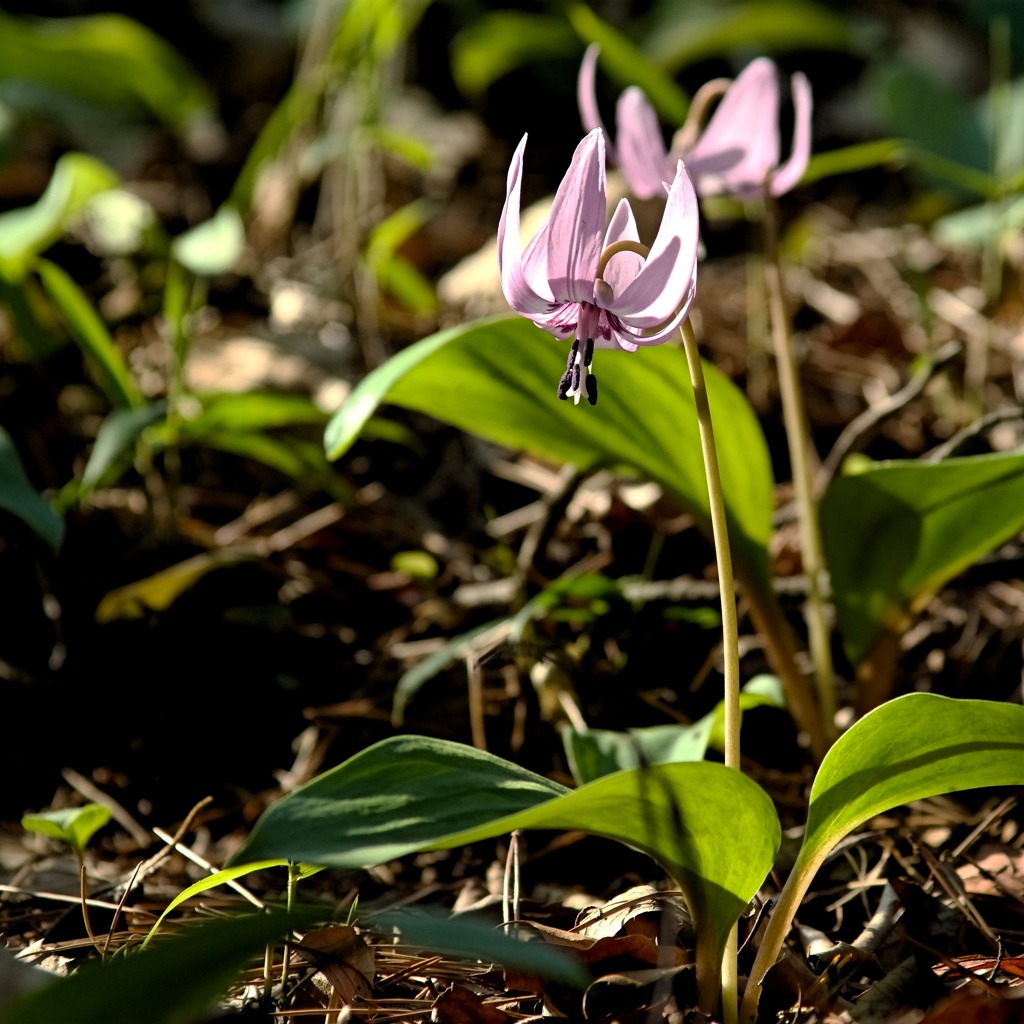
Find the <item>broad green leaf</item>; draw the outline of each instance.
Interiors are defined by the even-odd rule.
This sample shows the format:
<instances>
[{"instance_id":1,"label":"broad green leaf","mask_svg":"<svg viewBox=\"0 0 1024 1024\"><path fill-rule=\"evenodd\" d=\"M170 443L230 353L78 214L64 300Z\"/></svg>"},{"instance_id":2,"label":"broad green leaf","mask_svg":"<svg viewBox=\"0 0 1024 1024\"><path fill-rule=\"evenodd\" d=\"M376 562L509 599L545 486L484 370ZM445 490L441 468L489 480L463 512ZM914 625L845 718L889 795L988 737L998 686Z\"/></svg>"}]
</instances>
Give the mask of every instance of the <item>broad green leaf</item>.
<instances>
[{"instance_id":1,"label":"broad green leaf","mask_svg":"<svg viewBox=\"0 0 1024 1024\"><path fill-rule=\"evenodd\" d=\"M646 49L650 58L667 72L674 73L699 61L740 52L780 53L796 50L849 50L854 46L851 32L846 22L827 8L814 3L769 0L760 3L716 4L704 7L678 6L683 16L658 23Z\"/></svg>"},{"instance_id":2,"label":"broad green leaf","mask_svg":"<svg viewBox=\"0 0 1024 1024\"><path fill-rule=\"evenodd\" d=\"M13 442L7 432L0 428L0 508L17 516L36 532L55 552L59 550L64 536L64 523L47 501L31 486Z\"/></svg>"},{"instance_id":3,"label":"broad green leaf","mask_svg":"<svg viewBox=\"0 0 1024 1024\"><path fill-rule=\"evenodd\" d=\"M289 861L280 859L273 859L221 870L201 879L178 894L164 909L144 940L142 948L146 947L157 933L166 916L187 900L208 890L227 883L248 874L274 867L286 867Z\"/></svg>"},{"instance_id":4,"label":"broad green leaf","mask_svg":"<svg viewBox=\"0 0 1024 1024\"><path fill-rule=\"evenodd\" d=\"M951 792L984 787L1024 785L1024 707L1014 704L950 698L926 693L911 693L887 702L866 715L837 740L824 757L813 784L804 838L798 857L761 942L744 997L741 1020L755 1020L761 980L777 958L794 917L820 866L842 838L876 815L903 804Z\"/></svg>"},{"instance_id":5,"label":"broad green leaf","mask_svg":"<svg viewBox=\"0 0 1024 1024\"><path fill-rule=\"evenodd\" d=\"M822 501L820 512L824 548L830 571L838 620L848 654L855 665L865 658L883 629L901 633L911 618L945 582L1024 528L1024 455L1009 453L949 459L938 463L899 461L875 464L859 473L833 479Z\"/></svg>"},{"instance_id":6,"label":"broad green leaf","mask_svg":"<svg viewBox=\"0 0 1024 1024\"><path fill-rule=\"evenodd\" d=\"M990 153L981 122L968 98L951 86L915 65L899 61L888 61L879 65L869 84L885 122L894 134L915 144L923 150L971 172L988 172ZM939 163L930 169L937 174L944 174Z\"/></svg>"},{"instance_id":7,"label":"broad green leaf","mask_svg":"<svg viewBox=\"0 0 1024 1024\"><path fill-rule=\"evenodd\" d=\"M162 570L147 578L115 589L103 596L95 612L95 622L102 624L119 619L143 618L147 610L163 611L208 573L213 570L251 560L257 556L254 551L240 548L222 548L200 554Z\"/></svg>"},{"instance_id":8,"label":"broad green leaf","mask_svg":"<svg viewBox=\"0 0 1024 1024\"><path fill-rule=\"evenodd\" d=\"M181 133L213 118L213 100L206 86L167 42L138 22L118 14L103 14L80 18L28 19L0 12L0 79L21 79L43 83L76 98L131 113L149 113Z\"/></svg>"},{"instance_id":9,"label":"broad green leaf","mask_svg":"<svg viewBox=\"0 0 1024 1024\"><path fill-rule=\"evenodd\" d=\"M89 803L82 806L35 814L26 814L20 821L24 828L62 841L70 845L79 855L85 849L92 836L111 819L111 811L106 807L96 803Z\"/></svg>"},{"instance_id":10,"label":"broad green leaf","mask_svg":"<svg viewBox=\"0 0 1024 1024\"><path fill-rule=\"evenodd\" d=\"M628 732L596 729L580 732L568 727L562 730L562 740L569 767L575 780L581 785L619 771L638 768L642 765L700 761L704 758L713 721L710 714L691 726L669 724L633 729Z\"/></svg>"},{"instance_id":11,"label":"broad green leaf","mask_svg":"<svg viewBox=\"0 0 1024 1024\"><path fill-rule=\"evenodd\" d=\"M800 184L809 184L828 177L850 173L878 166L905 163L911 154L907 144L899 139L882 139L871 142L856 144L815 154L810 159Z\"/></svg>"},{"instance_id":12,"label":"broad green leaf","mask_svg":"<svg viewBox=\"0 0 1024 1024\"><path fill-rule=\"evenodd\" d=\"M717 962L731 926L769 871L779 844L780 828L770 799L756 784L738 772L709 762L661 765L610 775L573 791L494 756L463 745L427 737L401 736L383 740L276 802L264 813L233 863L280 858L347 868L367 867L418 850L451 848L519 829L576 829L615 839L648 853L670 871L685 891L698 928L699 944L707 963ZM729 828L721 827L724 808L728 808Z\"/></svg>"},{"instance_id":13,"label":"broad green leaf","mask_svg":"<svg viewBox=\"0 0 1024 1024\"><path fill-rule=\"evenodd\" d=\"M13 283L20 283L29 271L35 258L62 236L70 221L96 195L116 187L119 182L117 175L99 160L82 153L67 153L58 159L44 194L33 205L0 213L0 274ZM0 39L1 41L7 16L0 12ZM5 43L0 41L0 54ZM0 56L0 68L4 62Z\"/></svg>"},{"instance_id":14,"label":"broad green leaf","mask_svg":"<svg viewBox=\"0 0 1024 1024\"><path fill-rule=\"evenodd\" d=\"M454 38L451 45L451 70L455 83L466 96L478 97L499 78L529 62L546 58L570 57L580 52L579 41L575 33L563 18L510 10L490 11L477 18Z\"/></svg>"},{"instance_id":15,"label":"broad green leaf","mask_svg":"<svg viewBox=\"0 0 1024 1024\"><path fill-rule=\"evenodd\" d=\"M331 460L345 452L381 401L420 410L494 442L542 454L585 470L602 464L633 467L676 494L710 534L707 492L689 374L682 350L666 344L631 354L603 350L594 357L601 398L593 409L558 401L555 388L564 369L567 347L519 317L500 317L444 330L407 348L361 381L328 425L324 444ZM768 566L766 547L771 531L772 472L763 433L753 411L740 391L712 365L705 368L729 518L730 537L736 558L744 563L750 579L767 587Z\"/></svg>"},{"instance_id":16,"label":"broad green leaf","mask_svg":"<svg viewBox=\"0 0 1024 1024\"><path fill-rule=\"evenodd\" d=\"M243 223L237 210L232 204L224 204L213 217L177 237L172 244L172 255L186 268L198 276L213 276L231 271L237 262L244 246L245 234Z\"/></svg>"},{"instance_id":17,"label":"broad green leaf","mask_svg":"<svg viewBox=\"0 0 1024 1024\"><path fill-rule=\"evenodd\" d=\"M143 399L123 357L96 311L73 279L59 265L40 258L35 265L47 293L62 313L76 342L98 370L101 385L113 405L120 407L137 407L143 405Z\"/></svg>"},{"instance_id":18,"label":"broad green leaf","mask_svg":"<svg viewBox=\"0 0 1024 1024\"><path fill-rule=\"evenodd\" d=\"M587 44L596 43L601 46L600 63L621 87L635 85L641 88L652 105L667 122L678 126L684 122L689 108L689 101L686 95L665 71L641 52L633 43L612 26L600 18L585 4L576 3L569 6L566 12L573 27L582 40Z\"/></svg>"},{"instance_id":19,"label":"broad green leaf","mask_svg":"<svg viewBox=\"0 0 1024 1024\"><path fill-rule=\"evenodd\" d=\"M581 989L586 988L593 980L588 970L569 951L545 942L520 940L495 929L491 924L463 916L453 918L442 912L422 910L391 911L376 915L364 923L365 927L387 935L397 931L403 944L464 959L487 961L549 980L560 981Z\"/></svg>"},{"instance_id":20,"label":"broad green leaf","mask_svg":"<svg viewBox=\"0 0 1024 1024\"><path fill-rule=\"evenodd\" d=\"M225 992L251 958L271 943L296 929L307 929L318 919L310 912L249 915L204 924L182 936L161 943L151 950L89 963L68 977L57 980L9 1005L0 1015L0 1024L178 1024L185 1020L203 1019L203 1014Z\"/></svg>"},{"instance_id":21,"label":"broad green leaf","mask_svg":"<svg viewBox=\"0 0 1024 1024\"><path fill-rule=\"evenodd\" d=\"M914 692L883 704L860 719L833 745L820 766L812 788L806 831L797 868L819 863L842 837L875 815L911 801L965 789L1024 785L1024 707L1014 704L951 698Z\"/></svg>"},{"instance_id":22,"label":"broad green leaf","mask_svg":"<svg viewBox=\"0 0 1024 1024\"><path fill-rule=\"evenodd\" d=\"M1003 242L1016 237L1024 226L1024 198L1011 202L992 202L975 205L940 218L931 228L940 244L952 248L982 250L994 239Z\"/></svg>"},{"instance_id":23,"label":"broad green leaf","mask_svg":"<svg viewBox=\"0 0 1024 1024\"><path fill-rule=\"evenodd\" d=\"M130 409L115 409L105 419L97 435L81 481L83 488L91 489L99 485L107 471L133 451L136 442L145 429L166 415L166 402L161 401Z\"/></svg>"},{"instance_id":24,"label":"broad green leaf","mask_svg":"<svg viewBox=\"0 0 1024 1024\"><path fill-rule=\"evenodd\" d=\"M713 710L692 725L663 725L634 729L624 732L594 729L582 733L568 727L562 731L563 744L571 772L577 783L583 784L614 772L652 764L698 761L703 759L709 746L723 751L725 743L724 722L725 716L724 703L720 701ZM743 688L740 694L740 713L760 706L786 707L780 681L773 676L765 674L754 677Z\"/></svg>"}]
</instances>

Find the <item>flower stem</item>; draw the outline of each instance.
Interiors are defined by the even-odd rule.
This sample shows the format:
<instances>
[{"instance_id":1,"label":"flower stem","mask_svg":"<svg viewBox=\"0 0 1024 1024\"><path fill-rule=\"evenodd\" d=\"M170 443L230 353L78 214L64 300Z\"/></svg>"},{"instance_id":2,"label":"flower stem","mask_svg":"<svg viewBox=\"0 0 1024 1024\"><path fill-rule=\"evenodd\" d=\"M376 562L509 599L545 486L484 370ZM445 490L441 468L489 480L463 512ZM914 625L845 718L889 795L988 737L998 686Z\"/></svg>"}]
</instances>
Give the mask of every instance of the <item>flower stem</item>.
<instances>
[{"instance_id":1,"label":"flower stem","mask_svg":"<svg viewBox=\"0 0 1024 1024\"><path fill-rule=\"evenodd\" d=\"M708 489L710 511L720 587L723 637L725 729L725 765L736 770L740 769L740 732L738 630L734 580L725 506L711 414L704 375L696 339L690 321L686 320L680 327L693 389ZM721 967L724 1024L735 1024L737 1017L737 931L734 925L725 949Z\"/></svg>"},{"instance_id":2,"label":"flower stem","mask_svg":"<svg viewBox=\"0 0 1024 1024\"><path fill-rule=\"evenodd\" d=\"M810 649L821 712L822 727L829 742L835 738L835 697L831 642L822 583L825 567L809 457L810 436L792 346L789 318L785 307L778 252L778 218L775 197L766 193L764 228L766 257L765 268L773 340L799 521L803 567L808 579L808 597L805 607Z\"/></svg>"}]
</instances>

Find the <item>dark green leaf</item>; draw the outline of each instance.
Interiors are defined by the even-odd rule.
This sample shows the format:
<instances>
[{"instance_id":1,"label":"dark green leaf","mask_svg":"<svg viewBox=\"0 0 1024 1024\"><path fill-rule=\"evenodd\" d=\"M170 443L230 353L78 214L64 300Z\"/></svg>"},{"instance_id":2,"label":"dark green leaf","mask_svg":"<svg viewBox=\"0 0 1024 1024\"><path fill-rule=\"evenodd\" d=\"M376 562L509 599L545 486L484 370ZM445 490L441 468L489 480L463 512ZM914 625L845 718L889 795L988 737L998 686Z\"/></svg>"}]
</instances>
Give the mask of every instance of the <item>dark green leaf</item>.
<instances>
[{"instance_id":1,"label":"dark green leaf","mask_svg":"<svg viewBox=\"0 0 1024 1024\"><path fill-rule=\"evenodd\" d=\"M499 10L483 14L457 35L451 44L451 68L455 83L466 96L478 97L494 82L506 74L533 60L556 57L569 57L582 51L577 36L564 18L509 10Z\"/></svg>"},{"instance_id":2,"label":"dark green leaf","mask_svg":"<svg viewBox=\"0 0 1024 1024\"><path fill-rule=\"evenodd\" d=\"M814 3L768 0L758 3L719 4L707 6L680 5L681 17L660 23L652 34L647 49L650 57L667 72L674 73L698 61L745 52L777 53L798 50L850 50L853 44L850 29L842 18L826 8Z\"/></svg>"},{"instance_id":3,"label":"dark green leaf","mask_svg":"<svg viewBox=\"0 0 1024 1024\"><path fill-rule=\"evenodd\" d=\"M145 429L166 415L166 402L159 401L132 409L116 409L107 416L99 430L82 477L82 487L89 489L96 487L110 468L134 450L135 443Z\"/></svg>"},{"instance_id":4,"label":"dark green leaf","mask_svg":"<svg viewBox=\"0 0 1024 1024\"><path fill-rule=\"evenodd\" d=\"M181 133L212 120L213 101L207 88L166 41L136 21L118 14L102 14L81 18L25 19L0 12L0 78L28 80L48 85L78 99L133 113L150 113Z\"/></svg>"},{"instance_id":5,"label":"dark green leaf","mask_svg":"<svg viewBox=\"0 0 1024 1024\"><path fill-rule=\"evenodd\" d=\"M514 938L481 921L448 916L443 913L407 910L386 912L374 916L365 923L366 928L387 934L397 930L404 945L460 958L488 962L541 977L547 980L559 981L583 989L593 981L589 971L568 951L543 941L525 941Z\"/></svg>"},{"instance_id":6,"label":"dark green leaf","mask_svg":"<svg viewBox=\"0 0 1024 1024\"><path fill-rule=\"evenodd\" d=\"M45 290L66 319L72 335L82 350L98 369L100 382L112 405L123 407L135 407L143 405L143 399L120 352L96 311L74 281L61 267L45 259L38 259L36 267Z\"/></svg>"},{"instance_id":7,"label":"dark green leaf","mask_svg":"<svg viewBox=\"0 0 1024 1024\"><path fill-rule=\"evenodd\" d=\"M0 1016L0 1024L176 1024L201 1014L222 995L254 954L279 937L312 924L315 919L310 913L252 915L205 924L186 935L163 942L151 950L88 964L70 977L57 980L11 1005Z\"/></svg>"},{"instance_id":8,"label":"dark green leaf","mask_svg":"<svg viewBox=\"0 0 1024 1024\"><path fill-rule=\"evenodd\" d=\"M821 527L840 627L850 659L856 664L867 656L882 628L901 633L918 610L945 582L1024 527L1024 455L1011 453L949 459L938 463L906 461L875 464L856 475L834 478L821 503Z\"/></svg>"},{"instance_id":9,"label":"dark green leaf","mask_svg":"<svg viewBox=\"0 0 1024 1024\"><path fill-rule=\"evenodd\" d=\"M42 496L31 486L16 449L9 435L0 427L0 507L20 518L29 526L55 551L59 550L64 536L64 523Z\"/></svg>"},{"instance_id":10,"label":"dark green leaf","mask_svg":"<svg viewBox=\"0 0 1024 1024\"><path fill-rule=\"evenodd\" d=\"M89 803L82 806L35 814L26 814L21 820L22 827L65 842L81 855L93 835L110 820L111 812L107 807L96 803Z\"/></svg>"},{"instance_id":11,"label":"dark green leaf","mask_svg":"<svg viewBox=\"0 0 1024 1024\"><path fill-rule=\"evenodd\" d=\"M677 126L685 120L689 107L688 97L665 72L616 29L593 13L584 3L574 3L567 10L569 20L581 39L587 44L596 43L601 47L600 60L602 65L616 82L623 87L635 85L641 88L653 106L666 121Z\"/></svg>"},{"instance_id":12,"label":"dark green leaf","mask_svg":"<svg viewBox=\"0 0 1024 1024\"><path fill-rule=\"evenodd\" d=\"M93 196L115 187L119 182L118 176L101 162L83 153L67 153L58 159L48 185L42 196L31 206L11 210L0 214L0 274L15 284L22 281L31 268L35 257L60 238L72 217L81 211ZM0 40L2 39L7 16L0 12ZM5 42L0 41L0 54ZM4 60L0 57L0 68Z\"/></svg>"},{"instance_id":13,"label":"dark green leaf","mask_svg":"<svg viewBox=\"0 0 1024 1024\"><path fill-rule=\"evenodd\" d=\"M229 431L253 431L308 424L313 425L326 423L329 417L313 402L305 396L259 391L249 391L240 393L210 393L197 396L203 408L199 415L182 423L180 429L183 435L200 439L210 432Z\"/></svg>"},{"instance_id":14,"label":"dark green leaf","mask_svg":"<svg viewBox=\"0 0 1024 1024\"><path fill-rule=\"evenodd\" d=\"M556 399L556 385L564 369L566 346L519 317L503 317L453 328L428 337L398 354L359 383L329 424L324 438L328 456L334 460L346 451L381 401L423 411L495 442L536 452L585 470L600 464L634 467L675 493L710 534L706 484L689 375L682 349L665 345L632 354L602 351L594 358L601 396L596 407L579 407ZM755 415L739 389L709 364L705 370L716 434L734 555L746 565L750 579L768 584L766 545L771 532L772 473L765 440Z\"/></svg>"},{"instance_id":15,"label":"dark green leaf","mask_svg":"<svg viewBox=\"0 0 1024 1024\"><path fill-rule=\"evenodd\" d=\"M781 835L771 800L756 784L738 772L709 762L661 765L611 775L571 792L550 781L474 748L426 737L402 736L381 741L275 803L258 821L245 846L232 858L234 863L277 858L348 868L371 866L420 849L447 849L518 829L576 829L618 840L650 854L672 873L684 890L698 926L700 955L716 963L731 927L770 869ZM721 828L723 808L728 808L730 828Z\"/></svg>"}]
</instances>

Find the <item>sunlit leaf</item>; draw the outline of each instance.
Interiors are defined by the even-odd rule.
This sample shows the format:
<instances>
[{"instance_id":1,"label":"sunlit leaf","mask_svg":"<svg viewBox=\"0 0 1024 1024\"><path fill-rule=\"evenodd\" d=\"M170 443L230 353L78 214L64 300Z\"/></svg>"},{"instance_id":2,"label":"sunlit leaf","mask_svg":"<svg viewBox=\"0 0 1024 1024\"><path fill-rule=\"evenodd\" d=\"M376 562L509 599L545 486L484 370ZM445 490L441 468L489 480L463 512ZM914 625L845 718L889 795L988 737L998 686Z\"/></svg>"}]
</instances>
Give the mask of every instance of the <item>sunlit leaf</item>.
<instances>
[{"instance_id":1,"label":"sunlit leaf","mask_svg":"<svg viewBox=\"0 0 1024 1024\"><path fill-rule=\"evenodd\" d=\"M676 725L670 724L634 729L625 732L595 729L579 732L571 728L562 729L562 739L570 769L577 783L582 784L617 771L653 764L695 761L703 760L709 746L722 751L725 745L724 703L720 701L713 710L692 725ZM780 681L773 676L765 674L754 677L742 689L740 695L740 713L761 706L786 707Z\"/></svg>"},{"instance_id":2,"label":"sunlit leaf","mask_svg":"<svg viewBox=\"0 0 1024 1024\"><path fill-rule=\"evenodd\" d=\"M981 251L994 239L1003 242L1016 237L1024 227L1024 198L1013 201L992 202L975 205L940 218L932 226L933 235L940 244L947 247Z\"/></svg>"},{"instance_id":3,"label":"sunlit leaf","mask_svg":"<svg viewBox=\"0 0 1024 1024\"><path fill-rule=\"evenodd\" d=\"M470 747L428 737L400 736L381 741L273 804L263 815L232 863L281 858L342 868L368 867L418 850L451 848L519 829L576 829L618 840L650 854L672 873L684 890L698 926L698 942L709 964L719 959L728 931L770 869L780 840L779 824L769 797L756 784L738 772L710 762L661 765L611 775L573 791L494 756ZM728 808L729 828L722 828L723 808Z\"/></svg>"},{"instance_id":4,"label":"sunlit leaf","mask_svg":"<svg viewBox=\"0 0 1024 1024\"><path fill-rule=\"evenodd\" d=\"M39 277L48 295L63 315L76 342L97 370L100 384L113 405L123 407L137 407L143 405L143 399L123 357L95 309L72 278L59 265L40 258L35 264Z\"/></svg>"},{"instance_id":5,"label":"sunlit leaf","mask_svg":"<svg viewBox=\"0 0 1024 1024\"><path fill-rule=\"evenodd\" d=\"M111 811L106 807L96 803L89 803L82 806L22 816L21 823L24 828L65 842L80 854L86 847L92 836L111 819Z\"/></svg>"},{"instance_id":6,"label":"sunlit leaf","mask_svg":"<svg viewBox=\"0 0 1024 1024\"><path fill-rule=\"evenodd\" d=\"M189 886L172 899L162 912L143 942L143 947L147 946L159 930L164 919L179 906L191 898L218 886L225 884L245 875L270 868L287 866L288 860L272 859L217 871Z\"/></svg>"},{"instance_id":7,"label":"sunlit leaf","mask_svg":"<svg viewBox=\"0 0 1024 1024\"><path fill-rule=\"evenodd\" d=\"M491 924L464 916L454 917L424 908L417 910L397 910L375 915L363 923L368 929L388 935L398 932L404 945L459 958L494 963L546 979L584 988L593 980L583 964L566 950L545 942L522 941L495 929Z\"/></svg>"},{"instance_id":8,"label":"sunlit leaf","mask_svg":"<svg viewBox=\"0 0 1024 1024\"><path fill-rule=\"evenodd\" d=\"M670 124L682 125L690 105L687 96L664 70L642 53L638 47L612 26L600 18L585 4L576 3L568 6L567 13L572 26L586 44L597 43L601 46L600 64L621 87L636 85L641 88L658 113Z\"/></svg>"},{"instance_id":9,"label":"sunlit leaf","mask_svg":"<svg viewBox=\"0 0 1024 1024\"><path fill-rule=\"evenodd\" d=\"M98 486L108 471L133 451L136 442L145 429L166 415L166 402L159 401L132 409L116 409L107 416L99 430L82 477L82 486L88 490Z\"/></svg>"},{"instance_id":10,"label":"sunlit leaf","mask_svg":"<svg viewBox=\"0 0 1024 1024\"><path fill-rule=\"evenodd\" d=\"M216 569L250 560L256 557L254 552L237 548L222 548L197 555L146 578L108 592L101 600L95 612L95 620L101 624L120 619L131 619L143 617L147 610L163 611L208 573Z\"/></svg>"},{"instance_id":11,"label":"sunlit leaf","mask_svg":"<svg viewBox=\"0 0 1024 1024\"><path fill-rule=\"evenodd\" d=\"M761 980L778 955L795 914L819 867L840 840L876 815L907 803L956 791L986 787L1024 785L1024 707L1016 704L950 698L926 693L911 693L890 701L871 711L841 736L824 757L813 784L804 839L794 868L766 929L748 985L741 1020L754 1019Z\"/></svg>"},{"instance_id":12,"label":"sunlit leaf","mask_svg":"<svg viewBox=\"0 0 1024 1024\"><path fill-rule=\"evenodd\" d=\"M181 429L185 435L200 438L208 432L226 430L263 430L298 425L313 425L326 423L329 418L315 403L306 396L264 391L248 391L239 393L228 392L197 395L201 405L201 413L182 424Z\"/></svg>"},{"instance_id":13,"label":"sunlit leaf","mask_svg":"<svg viewBox=\"0 0 1024 1024\"><path fill-rule=\"evenodd\" d=\"M906 143L899 139L882 139L812 154L800 184L809 184L828 177L850 173L878 166L905 163L911 155Z\"/></svg>"},{"instance_id":14,"label":"sunlit leaf","mask_svg":"<svg viewBox=\"0 0 1024 1024\"><path fill-rule=\"evenodd\" d=\"M451 69L456 84L466 96L477 97L502 76L534 60L580 54L582 50L577 35L563 18L511 10L490 11L475 19L454 38L451 47Z\"/></svg>"},{"instance_id":15,"label":"sunlit leaf","mask_svg":"<svg viewBox=\"0 0 1024 1024\"><path fill-rule=\"evenodd\" d=\"M17 516L30 527L55 551L59 550L64 536L64 523L45 499L31 486L13 442L7 432L0 428L0 508Z\"/></svg>"},{"instance_id":16,"label":"sunlit leaf","mask_svg":"<svg viewBox=\"0 0 1024 1024\"><path fill-rule=\"evenodd\" d=\"M646 49L651 59L670 74L699 61L740 52L778 53L799 50L849 50L854 45L850 30L845 20L824 6L799 0L768 0L758 3L718 4L705 6L679 5L680 16L658 23Z\"/></svg>"},{"instance_id":17,"label":"sunlit leaf","mask_svg":"<svg viewBox=\"0 0 1024 1024\"><path fill-rule=\"evenodd\" d=\"M209 90L166 41L135 20L116 14L102 14L81 18L26 19L0 12L0 78L13 78L41 82L77 98L133 113L149 113L184 134L201 122L212 120L213 103Z\"/></svg>"},{"instance_id":18,"label":"sunlit leaf","mask_svg":"<svg viewBox=\"0 0 1024 1024\"><path fill-rule=\"evenodd\" d=\"M258 914L207 923L178 938L170 939L145 952L89 963L68 977L61 978L9 1005L0 1015L0 1024L177 1024L184 1020L197 1020L225 992L252 956L283 935L307 928L318 919L311 911L291 914Z\"/></svg>"},{"instance_id":19,"label":"sunlit leaf","mask_svg":"<svg viewBox=\"0 0 1024 1024\"><path fill-rule=\"evenodd\" d=\"M119 182L117 175L99 160L82 153L66 153L56 162L52 176L42 196L33 205L0 213L0 274L13 282L20 282L30 270L35 257L60 238L71 220L95 195L114 188ZM7 16L0 12L0 41ZM0 42L0 54L5 43Z\"/></svg>"},{"instance_id":20,"label":"sunlit leaf","mask_svg":"<svg viewBox=\"0 0 1024 1024\"><path fill-rule=\"evenodd\" d=\"M948 580L1024 528L1024 454L1005 453L950 459L937 463L902 461L874 464L855 475L834 478L821 502L821 527L839 623L847 651L855 665L866 657L883 628L900 633L928 599Z\"/></svg>"},{"instance_id":21,"label":"sunlit leaf","mask_svg":"<svg viewBox=\"0 0 1024 1024\"><path fill-rule=\"evenodd\" d=\"M198 276L212 276L233 270L244 247L245 233L243 224L237 209L230 204L224 204L213 217L177 237L172 244L172 254L181 264Z\"/></svg>"},{"instance_id":22,"label":"sunlit leaf","mask_svg":"<svg viewBox=\"0 0 1024 1024\"><path fill-rule=\"evenodd\" d=\"M632 354L602 351L594 358L601 398L593 409L558 401L555 387L564 369L566 347L521 318L503 317L453 328L431 336L402 351L359 383L329 424L324 439L329 458L335 459L348 449L380 402L386 401L422 411L495 442L571 463L582 470L602 464L632 466L676 494L710 534L707 494L691 385L682 350L666 345ZM745 563L753 580L767 581L766 545L771 532L772 472L760 424L741 392L710 364L705 369L717 440L734 554Z\"/></svg>"}]
</instances>

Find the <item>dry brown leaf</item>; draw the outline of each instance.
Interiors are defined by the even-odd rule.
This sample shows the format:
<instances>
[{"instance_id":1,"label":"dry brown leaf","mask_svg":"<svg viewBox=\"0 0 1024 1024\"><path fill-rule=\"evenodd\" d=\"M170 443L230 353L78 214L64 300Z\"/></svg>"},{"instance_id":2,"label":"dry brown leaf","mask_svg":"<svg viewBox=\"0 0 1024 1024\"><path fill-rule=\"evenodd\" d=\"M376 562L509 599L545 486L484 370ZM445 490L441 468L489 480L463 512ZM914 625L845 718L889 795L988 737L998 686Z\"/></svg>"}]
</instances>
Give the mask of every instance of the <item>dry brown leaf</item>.
<instances>
[{"instance_id":1,"label":"dry brown leaf","mask_svg":"<svg viewBox=\"0 0 1024 1024\"><path fill-rule=\"evenodd\" d=\"M580 914L572 931L578 935L599 938L615 936L629 924L644 915L654 915L651 919L626 930L647 934L654 939L659 934L661 913L667 911L673 915L672 925L673 932L691 928L689 912L680 894L660 891L649 885L642 885L631 888L608 902L601 908L590 908ZM652 924L656 930L651 936L650 929Z\"/></svg>"},{"instance_id":2,"label":"dry brown leaf","mask_svg":"<svg viewBox=\"0 0 1024 1024\"><path fill-rule=\"evenodd\" d=\"M514 1019L511 1015L494 1006L484 1003L483 998L463 986L453 985L438 996L432 1005L431 1020L440 1024L510 1024Z\"/></svg>"},{"instance_id":3,"label":"dry brown leaf","mask_svg":"<svg viewBox=\"0 0 1024 1024\"><path fill-rule=\"evenodd\" d=\"M958 992L934 1009L923 1019L922 1024L1021 1024L1024 1020L1024 999L996 999L988 995L969 992Z\"/></svg>"},{"instance_id":4,"label":"dry brown leaf","mask_svg":"<svg viewBox=\"0 0 1024 1024\"><path fill-rule=\"evenodd\" d=\"M588 949L581 950L581 954L588 965L596 965L605 960L616 958L630 958L659 968L688 966L693 960L691 952L675 946L660 946L644 935L637 934L618 937L601 938Z\"/></svg>"},{"instance_id":5,"label":"dry brown leaf","mask_svg":"<svg viewBox=\"0 0 1024 1024\"><path fill-rule=\"evenodd\" d=\"M343 1004L348 1005L357 999L367 999L371 996L375 969L373 952L351 926L334 926L306 933L294 948L305 961L318 968L319 974L323 976L341 998Z\"/></svg>"},{"instance_id":6,"label":"dry brown leaf","mask_svg":"<svg viewBox=\"0 0 1024 1024\"><path fill-rule=\"evenodd\" d=\"M985 844L973 859L974 863L964 864L957 868L957 874L969 894L1003 896L1008 892L1024 896L1024 852L1013 847L990 844Z\"/></svg>"}]
</instances>

